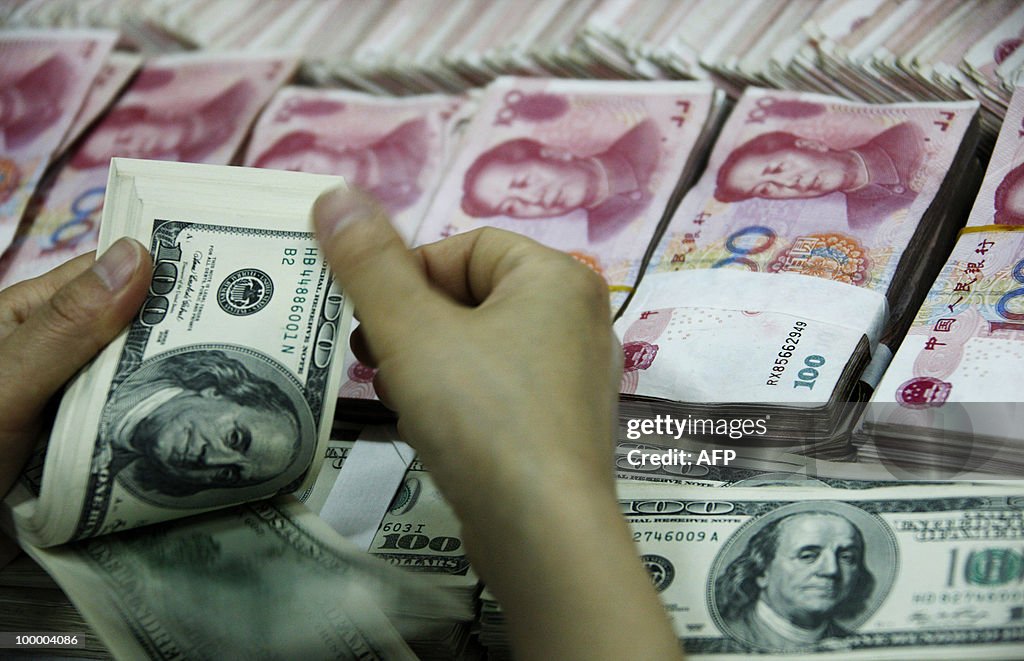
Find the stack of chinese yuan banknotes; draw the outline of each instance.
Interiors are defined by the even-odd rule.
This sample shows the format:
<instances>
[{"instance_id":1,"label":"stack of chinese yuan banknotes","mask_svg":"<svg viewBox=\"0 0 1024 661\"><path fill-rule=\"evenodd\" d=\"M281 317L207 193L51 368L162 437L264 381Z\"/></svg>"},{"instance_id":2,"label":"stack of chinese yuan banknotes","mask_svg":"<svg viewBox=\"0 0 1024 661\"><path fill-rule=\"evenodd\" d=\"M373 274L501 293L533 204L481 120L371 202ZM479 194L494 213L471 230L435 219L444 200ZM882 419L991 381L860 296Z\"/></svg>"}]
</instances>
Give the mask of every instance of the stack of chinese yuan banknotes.
<instances>
[{"instance_id":1,"label":"stack of chinese yuan banknotes","mask_svg":"<svg viewBox=\"0 0 1024 661\"><path fill-rule=\"evenodd\" d=\"M735 96L747 85L822 92L870 102L887 102L974 98L981 101L985 151L990 150L1024 60L1024 52L1017 49L1024 32L1024 8L1015 0L809 0L797 2L750 0L627 0L482 3L472 0L384 0L372 3L344 0L262 2L254 0L10 0L0 7L0 22L18 26L101 25L119 28L127 41L149 52L195 46L211 50L279 48L302 54L304 76L322 85L360 89L380 94L451 93L482 85L504 74L604 79L711 79Z\"/></svg>"},{"instance_id":2,"label":"stack of chinese yuan banknotes","mask_svg":"<svg viewBox=\"0 0 1024 661\"><path fill-rule=\"evenodd\" d=\"M748 88L733 110L714 147L707 170L678 206L655 250L640 285L616 325L624 349L623 416L649 418L654 411L713 422L693 434L736 440L735 432L721 433L723 419L763 420L766 431L747 437L754 442L793 443L821 452L843 450L840 431L855 412L862 378L872 386L884 369L923 292L946 257L974 189L973 174L977 103L969 102L881 105L858 104L820 95Z\"/></svg>"},{"instance_id":3,"label":"stack of chinese yuan banknotes","mask_svg":"<svg viewBox=\"0 0 1024 661\"><path fill-rule=\"evenodd\" d=\"M862 457L909 467L932 467L945 470L985 470L998 473L1018 473L1024 466L1019 442L1024 415L1018 384L1024 365L1024 175L1024 92L1019 88L1013 98L977 199L955 246L927 294L908 333L869 403L854 439Z\"/></svg>"}]
</instances>

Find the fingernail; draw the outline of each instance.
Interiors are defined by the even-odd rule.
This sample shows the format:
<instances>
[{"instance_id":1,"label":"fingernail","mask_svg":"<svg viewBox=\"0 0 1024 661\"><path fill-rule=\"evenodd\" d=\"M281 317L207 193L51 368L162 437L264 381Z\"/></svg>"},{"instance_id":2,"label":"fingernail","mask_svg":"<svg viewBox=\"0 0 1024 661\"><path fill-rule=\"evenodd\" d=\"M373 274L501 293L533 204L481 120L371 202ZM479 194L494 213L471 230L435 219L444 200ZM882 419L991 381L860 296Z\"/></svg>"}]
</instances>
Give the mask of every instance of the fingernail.
<instances>
[{"instance_id":1,"label":"fingernail","mask_svg":"<svg viewBox=\"0 0 1024 661\"><path fill-rule=\"evenodd\" d=\"M99 258L92 268L95 273L102 281L109 291L116 293L126 286L139 265L141 255L138 243L129 238L125 237L118 240L107 249Z\"/></svg>"},{"instance_id":2,"label":"fingernail","mask_svg":"<svg viewBox=\"0 0 1024 661\"><path fill-rule=\"evenodd\" d=\"M313 207L313 221L317 231L323 240L329 239L343 229L358 221L368 220L374 216L376 210L372 202L359 192L338 188L323 193L318 197Z\"/></svg>"}]
</instances>

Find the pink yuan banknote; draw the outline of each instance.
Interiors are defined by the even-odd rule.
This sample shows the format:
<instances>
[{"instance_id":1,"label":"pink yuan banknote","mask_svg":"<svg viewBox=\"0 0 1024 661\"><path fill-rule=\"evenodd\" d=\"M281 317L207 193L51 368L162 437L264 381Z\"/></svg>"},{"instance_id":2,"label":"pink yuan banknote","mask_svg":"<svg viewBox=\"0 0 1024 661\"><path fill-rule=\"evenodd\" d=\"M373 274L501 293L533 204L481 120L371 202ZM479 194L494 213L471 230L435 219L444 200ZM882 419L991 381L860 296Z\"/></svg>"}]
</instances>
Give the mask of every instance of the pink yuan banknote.
<instances>
[{"instance_id":1,"label":"pink yuan banknote","mask_svg":"<svg viewBox=\"0 0 1024 661\"><path fill-rule=\"evenodd\" d=\"M1024 87L1018 87L1015 91L1006 114L984 179L967 222L967 226L997 225L1024 226Z\"/></svg>"},{"instance_id":2,"label":"pink yuan banknote","mask_svg":"<svg viewBox=\"0 0 1024 661\"><path fill-rule=\"evenodd\" d=\"M62 154L103 114L142 64L142 57L132 53L114 51L104 62L71 126L57 150L57 155Z\"/></svg>"},{"instance_id":3,"label":"pink yuan banknote","mask_svg":"<svg viewBox=\"0 0 1024 661\"><path fill-rule=\"evenodd\" d=\"M499 78L486 88L481 104L417 234L416 243L425 243L486 226L513 231L569 253L602 275L614 291L628 291L637 279L643 258L701 135L715 99L715 91L709 83L576 81L547 79Z\"/></svg>"},{"instance_id":4,"label":"pink yuan banknote","mask_svg":"<svg viewBox=\"0 0 1024 661\"><path fill-rule=\"evenodd\" d=\"M216 164L230 163L258 112L278 88L291 77L297 62L284 56L217 53L167 56L150 60L116 104L88 134L46 192L35 218L21 229L7 253L0 261L0 288L45 272L66 260L95 248L110 159L114 156Z\"/></svg>"},{"instance_id":5,"label":"pink yuan banknote","mask_svg":"<svg viewBox=\"0 0 1024 661\"><path fill-rule=\"evenodd\" d=\"M1024 232L992 225L966 229L928 294L909 331L875 391L872 402L895 402L904 412L902 423L927 425L927 410L943 407L948 402L1024 402L1024 387L1021 383L1021 374L1024 369Z\"/></svg>"},{"instance_id":6,"label":"pink yuan banknote","mask_svg":"<svg viewBox=\"0 0 1024 661\"><path fill-rule=\"evenodd\" d=\"M118 34L110 31L48 31L27 30L0 34L0 255L13 241L21 217L46 168L69 129L102 65L113 47Z\"/></svg>"},{"instance_id":7,"label":"pink yuan banknote","mask_svg":"<svg viewBox=\"0 0 1024 661\"><path fill-rule=\"evenodd\" d=\"M724 267L766 272L794 272L866 287L885 294L899 261L952 164L978 106L976 101L879 105L855 103L824 95L747 88L722 130L712 152L706 172L680 203L651 259L647 273Z\"/></svg>"},{"instance_id":8,"label":"pink yuan banknote","mask_svg":"<svg viewBox=\"0 0 1024 661\"><path fill-rule=\"evenodd\" d=\"M277 93L256 124L245 160L246 165L264 168L341 175L350 184L372 193L384 206L407 242L411 240L432 198L452 149L453 140L449 134L450 120L458 116L465 99L440 95L388 98L346 91L288 87Z\"/></svg>"}]
</instances>

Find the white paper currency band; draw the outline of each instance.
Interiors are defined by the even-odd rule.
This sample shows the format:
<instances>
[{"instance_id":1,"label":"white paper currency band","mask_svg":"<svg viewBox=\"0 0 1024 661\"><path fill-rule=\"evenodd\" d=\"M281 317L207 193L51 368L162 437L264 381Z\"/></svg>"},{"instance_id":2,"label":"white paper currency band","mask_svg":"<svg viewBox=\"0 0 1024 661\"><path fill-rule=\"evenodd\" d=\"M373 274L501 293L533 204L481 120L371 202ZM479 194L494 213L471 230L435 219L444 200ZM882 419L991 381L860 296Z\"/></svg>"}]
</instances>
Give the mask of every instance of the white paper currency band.
<instances>
[{"instance_id":1,"label":"white paper currency band","mask_svg":"<svg viewBox=\"0 0 1024 661\"><path fill-rule=\"evenodd\" d=\"M390 440L396 433L390 436L367 429L353 446L320 512L321 518L336 531L347 538L361 549L368 550L384 516L415 454L414 450L403 442Z\"/></svg>"},{"instance_id":2,"label":"white paper currency band","mask_svg":"<svg viewBox=\"0 0 1024 661\"><path fill-rule=\"evenodd\" d=\"M859 379L874 388L877 387L893 358L893 353L891 349L884 344L879 343L873 348L871 360Z\"/></svg>"},{"instance_id":3,"label":"white paper currency band","mask_svg":"<svg viewBox=\"0 0 1024 661\"><path fill-rule=\"evenodd\" d=\"M873 352L888 316L888 305L884 296L872 290L822 278L791 273L764 273L722 268L690 270L648 275L643 278L635 299L628 305L633 314L627 313L620 322L631 320L642 310L662 308L684 308L771 312L789 315L852 330L868 336Z\"/></svg>"}]
</instances>

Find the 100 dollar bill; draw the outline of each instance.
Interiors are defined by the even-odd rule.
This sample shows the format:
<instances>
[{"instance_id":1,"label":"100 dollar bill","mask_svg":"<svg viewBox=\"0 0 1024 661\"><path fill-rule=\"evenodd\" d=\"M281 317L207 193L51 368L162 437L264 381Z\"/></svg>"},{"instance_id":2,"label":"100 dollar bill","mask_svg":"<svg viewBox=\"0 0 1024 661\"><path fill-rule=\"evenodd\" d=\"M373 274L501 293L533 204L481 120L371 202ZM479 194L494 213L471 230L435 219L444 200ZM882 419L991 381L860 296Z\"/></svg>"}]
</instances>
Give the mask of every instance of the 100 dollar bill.
<instances>
[{"instance_id":1,"label":"100 dollar bill","mask_svg":"<svg viewBox=\"0 0 1024 661\"><path fill-rule=\"evenodd\" d=\"M698 657L731 658L750 654L821 655L842 654L846 658L1021 658L1024 648L1024 486L897 487L851 491L825 488L727 489L620 483L619 501L649 571L687 652Z\"/></svg>"}]
</instances>

